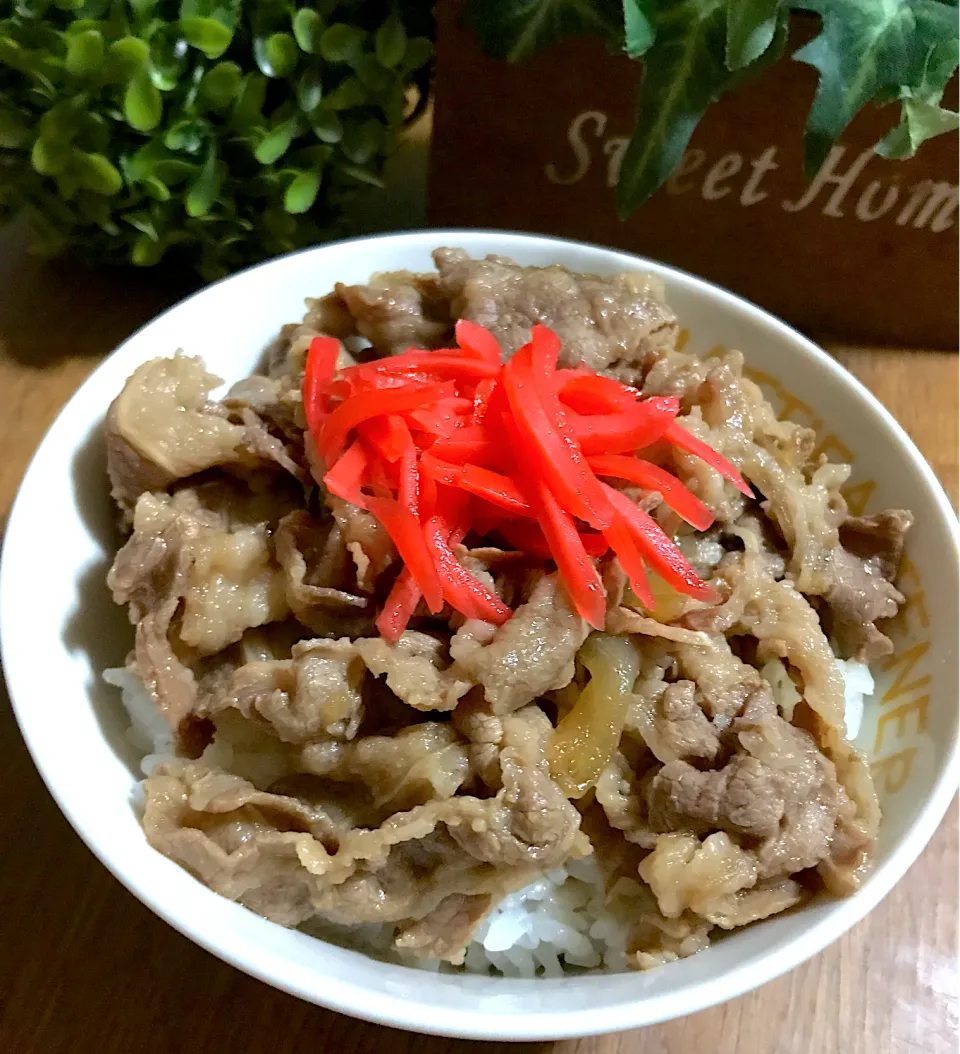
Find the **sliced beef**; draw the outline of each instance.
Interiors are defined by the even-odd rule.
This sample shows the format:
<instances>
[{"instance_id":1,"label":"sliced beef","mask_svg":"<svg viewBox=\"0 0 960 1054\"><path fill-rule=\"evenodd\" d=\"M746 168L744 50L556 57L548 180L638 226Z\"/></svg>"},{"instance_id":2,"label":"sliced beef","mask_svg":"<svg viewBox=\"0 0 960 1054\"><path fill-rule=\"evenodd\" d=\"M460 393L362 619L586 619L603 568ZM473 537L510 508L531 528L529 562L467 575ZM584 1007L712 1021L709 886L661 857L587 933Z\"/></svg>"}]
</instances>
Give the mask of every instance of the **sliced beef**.
<instances>
[{"instance_id":1,"label":"sliced beef","mask_svg":"<svg viewBox=\"0 0 960 1054\"><path fill-rule=\"evenodd\" d=\"M738 752L721 769L701 771L683 761L669 762L654 776L647 789L648 820L653 828L665 832L683 830L700 835L718 829L754 841L759 878L781 877L815 866L828 857L837 826L849 810L849 799L837 780L835 770L809 734L778 717L770 696L760 695L731 726L739 741Z\"/></svg>"},{"instance_id":2,"label":"sliced beef","mask_svg":"<svg viewBox=\"0 0 960 1054\"><path fill-rule=\"evenodd\" d=\"M467 318L493 331L507 358L529 339L531 327L539 323L554 329L562 340L561 363L566 366L584 365L631 380L676 341L677 319L664 302L662 283L650 274L630 273L606 277L572 273L561 267L521 267L505 257L493 256L474 261L460 249L437 249L434 254L441 290L450 299L453 318Z\"/></svg>"},{"instance_id":3,"label":"sliced beef","mask_svg":"<svg viewBox=\"0 0 960 1054\"><path fill-rule=\"evenodd\" d=\"M459 676L456 667L450 668L445 642L431 635L414 631L405 631L395 645L391 645L379 637L357 641L357 649L369 670L376 676L385 676L387 685L394 694L416 710L427 711L451 711L456 707L459 700L473 685Z\"/></svg>"},{"instance_id":4,"label":"sliced beef","mask_svg":"<svg viewBox=\"0 0 960 1054\"><path fill-rule=\"evenodd\" d=\"M309 804L300 797L260 792L241 778L202 765L177 762L159 767L146 782L144 827L152 846L192 871L211 888L286 926L297 925L318 917L341 925L371 922L397 923L400 933L414 934L403 945L415 949L438 939L430 922L415 928L420 920L447 918L450 938L465 941L483 906L480 900L455 905L451 897L497 897L528 882L536 871L531 865L495 868L466 851L448 832L466 827L482 827L491 810L490 804L468 796L433 801L393 815L376 827L364 828L341 822L321 798ZM457 958L452 942L448 949L452 958Z\"/></svg>"},{"instance_id":5,"label":"sliced beef","mask_svg":"<svg viewBox=\"0 0 960 1054\"><path fill-rule=\"evenodd\" d=\"M892 653L893 643L874 625L877 621L893 617L905 599L893 584L897 576L904 547L904 538L913 521L912 514L904 510L890 510L872 517L848 517L840 530L841 548L834 553L832 584L823 596L830 610L830 629L843 655L866 662Z\"/></svg>"},{"instance_id":6,"label":"sliced beef","mask_svg":"<svg viewBox=\"0 0 960 1054\"><path fill-rule=\"evenodd\" d=\"M430 721L400 729L396 734L368 736L349 742L335 741L305 744L298 761L304 771L329 779L357 784L369 794L372 806L386 817L396 811L404 811L431 800L451 798L465 782L469 774L468 749L450 724Z\"/></svg>"},{"instance_id":7,"label":"sliced beef","mask_svg":"<svg viewBox=\"0 0 960 1054\"><path fill-rule=\"evenodd\" d=\"M541 577L528 600L517 609L511 619L499 628L472 620L465 623L452 638L450 649L457 673L469 682L482 685L485 696L495 713L504 714L521 707L549 691L563 687L573 678L575 654L588 634L588 626L573 610L555 575Z\"/></svg>"},{"instance_id":8,"label":"sliced beef","mask_svg":"<svg viewBox=\"0 0 960 1054\"><path fill-rule=\"evenodd\" d=\"M397 558L396 550L387 532L370 513L337 498L328 495L327 502L333 514L343 543L355 563L357 590L361 593L372 593L377 579L385 570L393 565Z\"/></svg>"},{"instance_id":9,"label":"sliced beef","mask_svg":"<svg viewBox=\"0 0 960 1054\"><path fill-rule=\"evenodd\" d=\"M203 656L214 655L241 639L247 630L288 616L281 572L273 559L271 531L256 500L246 500L238 489L217 485L179 491L173 496L145 494L136 502L132 534L116 557L107 579L116 603L128 604L130 619L137 629L133 659L151 697L175 729L197 708L197 687L194 668Z\"/></svg>"},{"instance_id":10,"label":"sliced beef","mask_svg":"<svg viewBox=\"0 0 960 1054\"><path fill-rule=\"evenodd\" d=\"M247 662L233 671L217 689L206 692L201 706L204 716L212 716L228 708L236 709L246 718L266 722L283 742L301 743L314 739L350 739L355 736L363 716L363 685L366 669L353 641L342 637L338 640L315 639L300 641L292 646L290 659Z\"/></svg>"},{"instance_id":11,"label":"sliced beef","mask_svg":"<svg viewBox=\"0 0 960 1054\"><path fill-rule=\"evenodd\" d=\"M280 520L275 534L276 557L283 570L286 600L291 610L302 623L316 633L324 635L347 632L353 637L373 629L371 598L348 591L349 579L342 555L343 546L341 533L335 521L318 522L304 510L295 510Z\"/></svg>"},{"instance_id":12,"label":"sliced beef","mask_svg":"<svg viewBox=\"0 0 960 1054\"><path fill-rule=\"evenodd\" d=\"M489 894L475 895L454 894L446 898L426 917L401 930L395 940L395 946L399 949L410 952L421 958L434 958L457 964L462 963L465 949L478 925L490 910L494 899Z\"/></svg>"},{"instance_id":13,"label":"sliced beef","mask_svg":"<svg viewBox=\"0 0 960 1054\"><path fill-rule=\"evenodd\" d=\"M170 626L188 587L188 576L192 563L190 544L199 531L191 520L181 521L163 499L144 494L137 503L131 537L117 554L107 578L115 603L128 605L129 617L135 628L135 644L131 659L152 700L174 729L178 729L194 711L197 692L194 674L178 657L170 642Z\"/></svg>"},{"instance_id":14,"label":"sliced beef","mask_svg":"<svg viewBox=\"0 0 960 1054\"><path fill-rule=\"evenodd\" d=\"M643 783L637 773L636 769L622 752L616 751L595 784L595 796L612 828L621 832L628 841L646 848L653 848L660 833L648 823L648 810Z\"/></svg>"},{"instance_id":15,"label":"sliced beef","mask_svg":"<svg viewBox=\"0 0 960 1054\"><path fill-rule=\"evenodd\" d=\"M367 285L336 285L336 294L353 320L357 332L369 341L380 354L398 354L411 347L432 348L441 346L452 337L452 325L447 298L441 295L433 279L426 275L416 275L405 272L392 272L373 276Z\"/></svg>"},{"instance_id":16,"label":"sliced beef","mask_svg":"<svg viewBox=\"0 0 960 1054\"><path fill-rule=\"evenodd\" d=\"M642 701L635 713L639 716L641 733L650 749L661 762L683 759L697 758L712 762L721 750L720 733L715 725L711 723L698 701L696 684L689 680L681 680L665 686L656 700Z\"/></svg>"},{"instance_id":17,"label":"sliced beef","mask_svg":"<svg viewBox=\"0 0 960 1054\"><path fill-rule=\"evenodd\" d=\"M709 834L702 842L689 834L664 834L658 839L655 849L640 865L640 873L654 892L661 912L668 918L678 918L689 911L724 929L732 929L782 911L800 902L803 895L798 883L788 880L758 883L759 871L753 854L739 847L726 833Z\"/></svg>"},{"instance_id":18,"label":"sliced beef","mask_svg":"<svg viewBox=\"0 0 960 1054\"><path fill-rule=\"evenodd\" d=\"M529 706L505 717L499 755L502 787L495 797L485 802L486 814L483 823L463 824L450 829L454 839L472 856L498 866L537 865L544 868L554 867L567 859L578 842L580 816L551 777L546 755L547 743L552 732L551 722L537 706Z\"/></svg>"},{"instance_id":19,"label":"sliced beef","mask_svg":"<svg viewBox=\"0 0 960 1054\"><path fill-rule=\"evenodd\" d=\"M154 359L137 368L108 410L106 424L108 467L113 496L124 513L129 515L141 493L163 491L175 482L216 466L254 466L262 469L273 464L303 479L303 473L284 444L267 430L262 420L251 411L234 421L224 405L208 401L208 394L222 382L206 371L200 359L179 355L166 359Z\"/></svg>"}]
</instances>

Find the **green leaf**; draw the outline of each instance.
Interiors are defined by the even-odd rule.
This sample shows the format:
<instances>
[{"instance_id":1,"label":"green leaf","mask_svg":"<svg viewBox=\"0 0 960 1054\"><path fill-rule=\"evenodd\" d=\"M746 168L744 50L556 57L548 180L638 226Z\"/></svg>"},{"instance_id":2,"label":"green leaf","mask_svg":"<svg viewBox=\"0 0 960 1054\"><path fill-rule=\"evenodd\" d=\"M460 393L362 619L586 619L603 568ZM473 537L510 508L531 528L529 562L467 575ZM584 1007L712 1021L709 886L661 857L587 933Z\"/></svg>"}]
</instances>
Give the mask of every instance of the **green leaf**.
<instances>
[{"instance_id":1,"label":"green leaf","mask_svg":"<svg viewBox=\"0 0 960 1054\"><path fill-rule=\"evenodd\" d=\"M320 49L320 39L324 29L323 22L319 14L313 8L300 8L293 17L292 24L293 33L297 44L302 51L308 54L318 54Z\"/></svg>"},{"instance_id":2,"label":"green leaf","mask_svg":"<svg viewBox=\"0 0 960 1054\"><path fill-rule=\"evenodd\" d=\"M156 227L155 219L148 210L137 210L139 211L129 212L123 215L123 221L129 224L139 231L145 234L153 241L159 241L159 236Z\"/></svg>"},{"instance_id":3,"label":"green leaf","mask_svg":"<svg viewBox=\"0 0 960 1054\"><path fill-rule=\"evenodd\" d=\"M232 31L237 28L243 0L181 0L179 15L180 20L199 18L207 18L214 19Z\"/></svg>"},{"instance_id":4,"label":"green leaf","mask_svg":"<svg viewBox=\"0 0 960 1054\"><path fill-rule=\"evenodd\" d=\"M424 37L412 37L408 41L400 69L403 74L408 74L423 67L433 57L434 49L432 42Z\"/></svg>"},{"instance_id":5,"label":"green leaf","mask_svg":"<svg viewBox=\"0 0 960 1054\"><path fill-rule=\"evenodd\" d=\"M619 46L623 38L624 13L621 4L613 0L469 0L466 11L466 20L476 34L485 53L512 63L519 62L567 37L588 33L598 34L612 46Z\"/></svg>"},{"instance_id":6,"label":"green leaf","mask_svg":"<svg viewBox=\"0 0 960 1054\"><path fill-rule=\"evenodd\" d=\"M198 153L206 141L207 137L207 127L202 121L187 118L176 122L165 132L162 144L172 151L182 151L192 154Z\"/></svg>"},{"instance_id":7,"label":"green leaf","mask_svg":"<svg viewBox=\"0 0 960 1054\"><path fill-rule=\"evenodd\" d=\"M180 20L180 27L187 42L193 47L203 52L207 57L212 59L217 58L227 50L233 38L233 32L216 19L210 18L189 18Z\"/></svg>"},{"instance_id":8,"label":"green leaf","mask_svg":"<svg viewBox=\"0 0 960 1054\"><path fill-rule=\"evenodd\" d=\"M263 165L271 165L276 161L286 152L299 130L299 120L295 117L291 117L272 128L261 141L254 151L254 155L259 163Z\"/></svg>"},{"instance_id":9,"label":"green leaf","mask_svg":"<svg viewBox=\"0 0 960 1054\"><path fill-rule=\"evenodd\" d=\"M155 176L150 176L143 180L141 185L145 193L154 200L162 202L170 201L172 195L170 190L165 183Z\"/></svg>"},{"instance_id":10,"label":"green leaf","mask_svg":"<svg viewBox=\"0 0 960 1054\"><path fill-rule=\"evenodd\" d=\"M123 178L115 166L103 154L86 152L75 150L71 165L81 188L103 196L114 196L123 188Z\"/></svg>"},{"instance_id":11,"label":"green leaf","mask_svg":"<svg viewBox=\"0 0 960 1054\"><path fill-rule=\"evenodd\" d=\"M134 242L131 252L131 262L137 266L155 266L163 256L166 246L161 242L145 234L141 234Z\"/></svg>"},{"instance_id":12,"label":"green leaf","mask_svg":"<svg viewBox=\"0 0 960 1054\"><path fill-rule=\"evenodd\" d=\"M960 38L945 36L931 47L925 59L922 73L913 86L901 88L901 116L899 124L878 143L876 149L881 156L899 159L911 158L923 142L937 135L957 129L958 114L939 106L944 88L960 62Z\"/></svg>"},{"instance_id":13,"label":"green leaf","mask_svg":"<svg viewBox=\"0 0 960 1054\"><path fill-rule=\"evenodd\" d=\"M145 41L135 37L125 36L109 44L105 61L105 73L108 79L114 82L124 82L135 76L148 65L150 57L149 48Z\"/></svg>"},{"instance_id":14,"label":"green leaf","mask_svg":"<svg viewBox=\"0 0 960 1054\"><path fill-rule=\"evenodd\" d=\"M314 133L321 142L333 145L339 143L343 135L343 127L339 117L335 112L322 109L315 114L311 116L311 126Z\"/></svg>"},{"instance_id":15,"label":"green leaf","mask_svg":"<svg viewBox=\"0 0 960 1054\"><path fill-rule=\"evenodd\" d=\"M655 36L654 30L640 0L623 0L625 49L630 58L637 58L643 55L653 43Z\"/></svg>"},{"instance_id":16,"label":"green leaf","mask_svg":"<svg viewBox=\"0 0 960 1054\"><path fill-rule=\"evenodd\" d=\"M389 98L395 98L403 90L397 80L403 75L401 73L381 65L373 54L365 53L358 58L352 65L354 73L372 98L384 97Z\"/></svg>"},{"instance_id":17,"label":"green leaf","mask_svg":"<svg viewBox=\"0 0 960 1054\"><path fill-rule=\"evenodd\" d=\"M230 115L229 123L232 128L239 129L245 129L262 122L262 112L266 97L267 81L265 77L259 74L253 73L247 75L240 90Z\"/></svg>"},{"instance_id":18,"label":"green leaf","mask_svg":"<svg viewBox=\"0 0 960 1054\"><path fill-rule=\"evenodd\" d=\"M312 113L320 104L323 97L323 85L319 71L315 67L310 67L301 75L297 87L297 98L301 109L306 113Z\"/></svg>"},{"instance_id":19,"label":"green leaf","mask_svg":"<svg viewBox=\"0 0 960 1054\"><path fill-rule=\"evenodd\" d=\"M403 22L393 13L380 27L376 32L374 50L377 61L383 66L391 69L397 67L403 59L406 50L407 36Z\"/></svg>"},{"instance_id":20,"label":"green leaf","mask_svg":"<svg viewBox=\"0 0 960 1054\"><path fill-rule=\"evenodd\" d=\"M345 129L340 146L343 153L351 161L360 166L367 165L378 153L383 141L384 127L377 119L369 119L361 124L352 124Z\"/></svg>"},{"instance_id":21,"label":"green leaf","mask_svg":"<svg viewBox=\"0 0 960 1054\"><path fill-rule=\"evenodd\" d=\"M885 136L876 147L877 153L884 157L903 160L913 157L920 145L927 140L941 134L957 130L960 125L960 115L922 99L907 98L903 101L900 123Z\"/></svg>"},{"instance_id":22,"label":"green leaf","mask_svg":"<svg viewBox=\"0 0 960 1054\"><path fill-rule=\"evenodd\" d=\"M149 46L151 79L161 91L174 91L186 72L188 64L194 62L194 58L186 45L178 21L158 27L150 36Z\"/></svg>"},{"instance_id":23,"label":"green leaf","mask_svg":"<svg viewBox=\"0 0 960 1054\"><path fill-rule=\"evenodd\" d=\"M216 201L220 190L221 181L216 151L211 148L199 175L190 186L185 201L185 208L188 215L194 218L205 216Z\"/></svg>"},{"instance_id":24,"label":"green leaf","mask_svg":"<svg viewBox=\"0 0 960 1054\"><path fill-rule=\"evenodd\" d=\"M656 44L645 55L643 80L633 133L623 157L616 193L618 213L624 219L665 181L680 161L694 129L708 106L720 96L733 77L724 64L725 26L725 0L678 0L661 12L657 4L647 4L655 17Z\"/></svg>"},{"instance_id":25,"label":"green leaf","mask_svg":"<svg viewBox=\"0 0 960 1054\"><path fill-rule=\"evenodd\" d=\"M70 161L71 150L67 144L49 141L43 138L37 138L34 143L31 152L31 164L34 170L41 175L48 176L56 176L64 172Z\"/></svg>"},{"instance_id":26,"label":"green leaf","mask_svg":"<svg viewBox=\"0 0 960 1054\"><path fill-rule=\"evenodd\" d=\"M356 26L343 23L335 23L327 28L323 33L320 39L320 53L324 60L333 63L348 63L357 59L362 52L366 34L363 30Z\"/></svg>"},{"instance_id":27,"label":"green leaf","mask_svg":"<svg viewBox=\"0 0 960 1054\"><path fill-rule=\"evenodd\" d=\"M317 169L298 173L287 189L284 196L284 207L287 212L293 214L301 214L307 212L315 202L319 190L321 179L321 171Z\"/></svg>"},{"instance_id":28,"label":"green leaf","mask_svg":"<svg viewBox=\"0 0 960 1054\"><path fill-rule=\"evenodd\" d=\"M72 141L80 129L80 122L89 103L87 94L79 94L54 104L41 116L38 127L40 137L51 142L67 143Z\"/></svg>"},{"instance_id":29,"label":"green leaf","mask_svg":"<svg viewBox=\"0 0 960 1054\"><path fill-rule=\"evenodd\" d=\"M740 70L756 60L767 50L774 38L781 0L727 0L727 33L725 59L728 70Z\"/></svg>"},{"instance_id":30,"label":"green leaf","mask_svg":"<svg viewBox=\"0 0 960 1054\"><path fill-rule=\"evenodd\" d=\"M955 66L958 25L956 8L933 0L829 0L803 0L798 6L817 12L822 18L822 32L794 55L795 59L819 70L819 85L808 116L804 139L806 172L811 178L822 165L830 148L860 109L870 101L887 102L898 96L921 99L930 104L938 104L950 72Z\"/></svg>"},{"instance_id":31,"label":"green leaf","mask_svg":"<svg viewBox=\"0 0 960 1054\"><path fill-rule=\"evenodd\" d=\"M351 76L344 80L331 92L327 95L323 105L329 110L344 110L363 105L368 101L368 93L358 78Z\"/></svg>"},{"instance_id":32,"label":"green leaf","mask_svg":"<svg viewBox=\"0 0 960 1054\"><path fill-rule=\"evenodd\" d=\"M137 130L143 132L153 129L162 120L163 102L159 91L150 78L148 73L141 71L135 75L128 85L123 97L123 112L127 123Z\"/></svg>"},{"instance_id":33,"label":"green leaf","mask_svg":"<svg viewBox=\"0 0 960 1054\"><path fill-rule=\"evenodd\" d=\"M97 29L90 29L67 37L67 50L64 62L64 69L73 76L87 76L98 71L104 60L105 48L102 34Z\"/></svg>"},{"instance_id":34,"label":"green leaf","mask_svg":"<svg viewBox=\"0 0 960 1054\"><path fill-rule=\"evenodd\" d=\"M285 77L294 70L299 59L299 53L296 42L290 34L277 32L264 39L259 38L253 43L256 60L261 71L269 77L276 78Z\"/></svg>"},{"instance_id":35,"label":"green leaf","mask_svg":"<svg viewBox=\"0 0 960 1054\"><path fill-rule=\"evenodd\" d=\"M239 66L232 62L221 62L204 72L198 90L198 99L211 109L218 110L224 109L231 104L240 89L242 81L242 73Z\"/></svg>"}]
</instances>

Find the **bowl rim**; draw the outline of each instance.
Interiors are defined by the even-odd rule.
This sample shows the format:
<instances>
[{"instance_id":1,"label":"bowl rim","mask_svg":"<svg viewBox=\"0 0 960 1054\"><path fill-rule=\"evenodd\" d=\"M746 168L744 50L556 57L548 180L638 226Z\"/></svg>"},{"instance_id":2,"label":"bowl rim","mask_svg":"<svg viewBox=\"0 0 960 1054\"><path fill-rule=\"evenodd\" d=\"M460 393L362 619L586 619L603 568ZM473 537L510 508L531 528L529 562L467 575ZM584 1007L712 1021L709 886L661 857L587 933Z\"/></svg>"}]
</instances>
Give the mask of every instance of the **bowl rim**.
<instances>
[{"instance_id":1,"label":"bowl rim","mask_svg":"<svg viewBox=\"0 0 960 1054\"><path fill-rule=\"evenodd\" d=\"M301 999L369 1022L423 1033L469 1039L536 1041L598 1035L664 1022L711 1007L752 990L790 971L835 941L873 909L899 881L925 848L946 812L960 782L960 733L955 734L938 778L912 826L858 894L835 903L826 915L802 934L709 981L694 984L695 998L687 990L646 997L617 1006L560 1011L528 1011L499 1015L431 1007L429 1020L423 1020L424 1007L380 990L374 1002L364 998L370 989L336 980L322 996L306 983L298 983L293 971L279 977L275 963L248 959L194 928L178 916L175 905L140 888L137 878L118 855L103 848L79 819L46 760L42 742L29 731L30 720L25 716L30 687L19 675L17 661L8 648L12 604L7 603L11 574L11 528L24 514L26 484L54 429L84 388L95 383L99 373L114 356L160 320L217 287L256 270L317 253L331 254L364 242L428 248L482 238L503 241L502 255L510 255L512 247L571 248L603 253L611 262L672 278L754 321L817 362L834 380L865 402L909 459L950 535L956 557L960 557L960 525L940 481L902 426L864 384L823 349L782 320L749 301L708 280L640 255L586 241L491 228L423 228L346 238L275 257L210 283L151 318L128 336L93 369L67 401L44 434L21 479L9 513L0 556L0 657L15 718L32 760L52 797L79 837L105 868L151 911L197 945L245 973ZM530 984L558 984L563 982L538 979Z\"/></svg>"}]
</instances>

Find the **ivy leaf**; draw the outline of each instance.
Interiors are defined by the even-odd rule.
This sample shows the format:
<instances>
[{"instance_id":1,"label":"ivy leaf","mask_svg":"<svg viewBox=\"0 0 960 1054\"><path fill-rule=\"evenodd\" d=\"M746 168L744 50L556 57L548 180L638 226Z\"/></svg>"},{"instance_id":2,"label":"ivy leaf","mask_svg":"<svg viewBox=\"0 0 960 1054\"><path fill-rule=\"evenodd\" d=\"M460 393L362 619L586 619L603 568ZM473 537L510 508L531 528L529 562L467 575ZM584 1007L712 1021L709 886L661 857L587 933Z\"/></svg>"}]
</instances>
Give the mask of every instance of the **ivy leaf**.
<instances>
[{"instance_id":1,"label":"ivy leaf","mask_svg":"<svg viewBox=\"0 0 960 1054\"><path fill-rule=\"evenodd\" d=\"M876 151L883 157L902 160L913 157L920 145L928 139L944 133L957 130L960 125L960 115L922 99L908 98L903 100L900 123L877 144Z\"/></svg>"},{"instance_id":2,"label":"ivy leaf","mask_svg":"<svg viewBox=\"0 0 960 1054\"><path fill-rule=\"evenodd\" d=\"M694 129L708 106L717 99L734 77L724 63L726 27L726 0L680 0L669 4L662 0L641 0L655 32L656 43L644 56L644 72L634 129L623 158L616 194L618 212L623 219L633 211L668 178L681 159Z\"/></svg>"},{"instance_id":3,"label":"ivy leaf","mask_svg":"<svg viewBox=\"0 0 960 1054\"><path fill-rule=\"evenodd\" d=\"M466 21L475 32L485 52L494 57L516 63L570 36L587 33L599 34L612 47L619 47L623 39L625 13L618 0L469 0L466 11Z\"/></svg>"},{"instance_id":4,"label":"ivy leaf","mask_svg":"<svg viewBox=\"0 0 960 1054\"><path fill-rule=\"evenodd\" d=\"M781 0L727 0L727 27L725 61L729 70L742 69L757 59L767 50L774 38Z\"/></svg>"},{"instance_id":5,"label":"ivy leaf","mask_svg":"<svg viewBox=\"0 0 960 1054\"><path fill-rule=\"evenodd\" d=\"M630 58L637 58L643 55L653 43L655 38L655 31L639 0L623 0L624 31L625 39L625 49Z\"/></svg>"},{"instance_id":6,"label":"ivy leaf","mask_svg":"<svg viewBox=\"0 0 960 1054\"><path fill-rule=\"evenodd\" d=\"M937 135L957 129L958 115L939 106L945 85L960 62L960 39L945 38L931 48L926 59L922 76L915 87L901 89L901 122L878 143L876 149L881 156L899 159L911 158L923 142Z\"/></svg>"},{"instance_id":7,"label":"ivy leaf","mask_svg":"<svg viewBox=\"0 0 960 1054\"><path fill-rule=\"evenodd\" d=\"M823 32L793 56L796 60L815 67L820 74L818 88L808 117L804 140L806 172L811 178L822 165L831 147L860 109L869 102L884 103L896 98L919 99L932 106L938 104L952 69L956 67L957 13L954 5L933 0L803 0L795 5L820 14ZM915 105L914 137L946 129L943 119L930 120L929 110L922 121ZM887 150L910 149L911 132L908 128L882 147ZM910 115L903 116L909 126Z\"/></svg>"}]
</instances>

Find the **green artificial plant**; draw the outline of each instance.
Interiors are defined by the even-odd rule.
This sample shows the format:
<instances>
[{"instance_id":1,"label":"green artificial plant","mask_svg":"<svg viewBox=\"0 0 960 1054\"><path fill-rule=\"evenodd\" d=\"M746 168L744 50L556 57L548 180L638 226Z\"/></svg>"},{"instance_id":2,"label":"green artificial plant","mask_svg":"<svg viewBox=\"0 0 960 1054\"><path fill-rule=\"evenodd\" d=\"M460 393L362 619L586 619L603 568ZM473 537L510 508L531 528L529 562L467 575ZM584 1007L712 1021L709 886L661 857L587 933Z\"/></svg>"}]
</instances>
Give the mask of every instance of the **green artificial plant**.
<instances>
[{"instance_id":1,"label":"green artificial plant","mask_svg":"<svg viewBox=\"0 0 960 1054\"><path fill-rule=\"evenodd\" d=\"M78 251L98 260L149 265L170 254L211 279L268 256L328 238L341 230L345 211L359 191L381 185L381 171L417 94L425 98L432 47L432 5L414 0L123 0L0 0L0 220L26 214L41 252Z\"/></svg>"},{"instance_id":2,"label":"green artificial plant","mask_svg":"<svg viewBox=\"0 0 960 1054\"><path fill-rule=\"evenodd\" d=\"M927 138L958 128L958 114L941 106L945 86L958 65L958 3L935 0L469 0L467 18L488 54L516 63L568 36L587 33L601 36L611 52L642 60L643 70L634 128L622 164L616 192L619 214L625 218L664 183L679 162L705 109L728 89L741 86L783 55L789 42L789 12L808 12L821 16L821 32L792 56L818 70L819 84L808 116L804 142L806 173L811 177L821 166L833 144L860 109L868 105L899 104L899 121L875 148L888 158L910 158Z\"/></svg>"}]
</instances>

